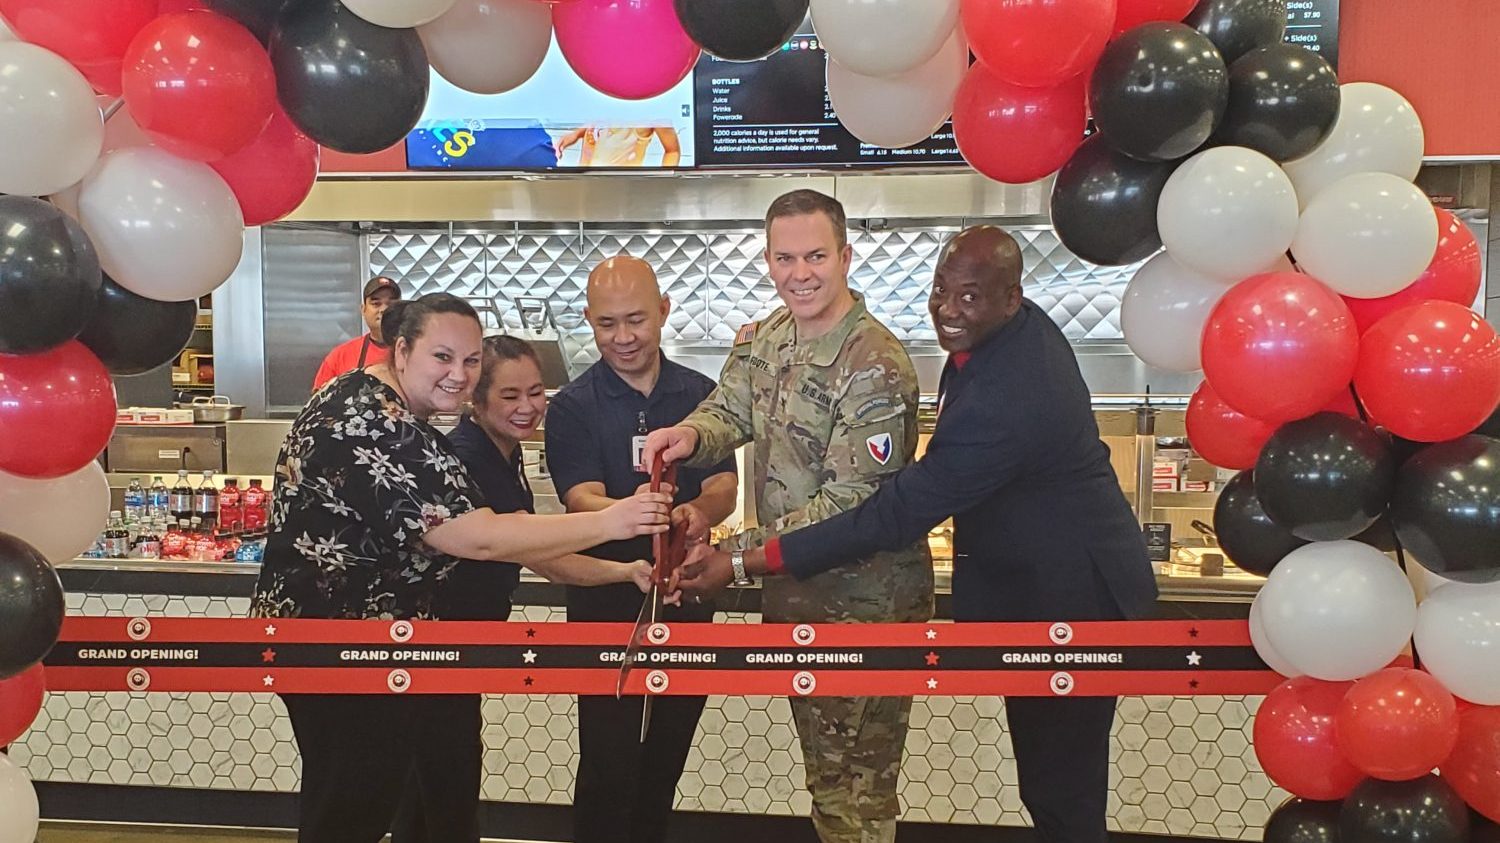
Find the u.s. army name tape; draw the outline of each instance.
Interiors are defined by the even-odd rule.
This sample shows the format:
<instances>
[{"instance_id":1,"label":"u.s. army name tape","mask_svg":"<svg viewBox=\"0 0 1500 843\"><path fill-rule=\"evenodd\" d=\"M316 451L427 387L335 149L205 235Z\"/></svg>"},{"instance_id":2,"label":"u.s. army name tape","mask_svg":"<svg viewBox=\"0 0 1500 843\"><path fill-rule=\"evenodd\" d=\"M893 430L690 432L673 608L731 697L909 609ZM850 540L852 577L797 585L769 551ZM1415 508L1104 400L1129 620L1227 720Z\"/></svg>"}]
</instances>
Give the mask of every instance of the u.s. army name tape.
<instances>
[{"instance_id":1,"label":"u.s. army name tape","mask_svg":"<svg viewBox=\"0 0 1500 843\"><path fill-rule=\"evenodd\" d=\"M1253 651L1245 621L1139 621L1135 622L907 624L657 624L650 626L625 690L629 694L903 696L993 695L1060 696L1263 694L1281 681ZM84 617L65 620L59 642L45 660L48 689L58 691L493 694L614 694L632 624Z\"/></svg>"}]
</instances>

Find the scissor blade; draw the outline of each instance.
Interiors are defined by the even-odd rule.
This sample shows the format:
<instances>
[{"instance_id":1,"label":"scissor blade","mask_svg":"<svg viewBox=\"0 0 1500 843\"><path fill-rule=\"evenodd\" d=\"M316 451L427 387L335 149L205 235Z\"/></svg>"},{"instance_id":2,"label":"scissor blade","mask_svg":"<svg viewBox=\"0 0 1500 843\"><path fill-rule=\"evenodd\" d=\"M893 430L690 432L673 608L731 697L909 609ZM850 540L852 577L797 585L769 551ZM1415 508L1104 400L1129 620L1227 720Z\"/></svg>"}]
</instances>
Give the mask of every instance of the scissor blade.
<instances>
[{"instance_id":1,"label":"scissor blade","mask_svg":"<svg viewBox=\"0 0 1500 843\"><path fill-rule=\"evenodd\" d=\"M646 594L630 638L618 676L616 693L617 699L622 697L630 673L644 641L647 629L655 620L655 608L659 603L657 588L653 586Z\"/></svg>"}]
</instances>

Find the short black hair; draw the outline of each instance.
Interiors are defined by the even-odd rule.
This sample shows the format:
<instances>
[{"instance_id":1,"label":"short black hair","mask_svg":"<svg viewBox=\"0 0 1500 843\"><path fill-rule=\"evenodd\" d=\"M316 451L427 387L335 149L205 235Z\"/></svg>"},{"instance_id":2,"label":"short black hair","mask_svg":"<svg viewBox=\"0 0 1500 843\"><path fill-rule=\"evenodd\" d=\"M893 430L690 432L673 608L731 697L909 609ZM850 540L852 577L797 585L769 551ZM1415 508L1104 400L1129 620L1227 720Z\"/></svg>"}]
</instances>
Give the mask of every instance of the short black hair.
<instances>
[{"instance_id":1,"label":"short black hair","mask_svg":"<svg viewBox=\"0 0 1500 843\"><path fill-rule=\"evenodd\" d=\"M495 369L503 362L524 359L529 359L541 368L539 356L531 344L523 339L508 335L497 335L484 338L483 343L483 356L480 374L477 380L471 402L477 406L484 406L488 399L488 392L493 379Z\"/></svg>"},{"instance_id":2,"label":"short black hair","mask_svg":"<svg viewBox=\"0 0 1500 843\"><path fill-rule=\"evenodd\" d=\"M815 190L807 189L798 189L784 194L775 199L769 207L765 219L765 228L768 235L773 221L779 218L808 215L818 213L825 215L833 225L840 250L847 244L847 219L844 207L837 199Z\"/></svg>"},{"instance_id":3,"label":"short black hair","mask_svg":"<svg viewBox=\"0 0 1500 843\"><path fill-rule=\"evenodd\" d=\"M381 316L381 331L387 345L394 349L397 338L405 338L410 347L422 334L430 317L437 314L448 313L467 317L479 325L479 317L472 305L460 298L448 293L429 293L418 298L393 302Z\"/></svg>"}]
</instances>

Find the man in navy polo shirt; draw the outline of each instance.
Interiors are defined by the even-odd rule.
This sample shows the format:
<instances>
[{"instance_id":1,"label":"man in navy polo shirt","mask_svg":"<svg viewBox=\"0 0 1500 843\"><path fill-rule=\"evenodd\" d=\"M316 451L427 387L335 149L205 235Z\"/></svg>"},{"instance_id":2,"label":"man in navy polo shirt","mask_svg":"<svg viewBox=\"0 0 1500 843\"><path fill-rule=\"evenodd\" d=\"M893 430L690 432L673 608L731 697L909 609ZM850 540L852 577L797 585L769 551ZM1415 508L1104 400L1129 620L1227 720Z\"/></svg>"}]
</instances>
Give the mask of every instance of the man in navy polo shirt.
<instances>
[{"instance_id":1,"label":"man in navy polo shirt","mask_svg":"<svg viewBox=\"0 0 1500 843\"><path fill-rule=\"evenodd\" d=\"M586 314L602 359L557 393L549 407L545 431L548 464L559 496L570 512L596 511L632 494L650 478L639 462L647 432L677 424L715 389L712 379L666 359L660 348L661 332L670 310L670 300L661 294L654 271L642 260L623 255L603 261L589 276ZM676 790L705 701L703 697L662 697L654 700L655 713L644 745L640 739L641 697L579 696L579 760L574 796L574 841L580 843L655 843L664 840ZM706 541L709 529L734 511L738 483L733 457L707 469L682 468L678 473L673 522L687 525L690 541ZM635 622L642 596L634 585L567 588L569 621ZM625 562L652 557L650 538L605 543L585 552L589 555ZM665 621L712 621L713 605L706 602L667 608Z\"/></svg>"}]
</instances>

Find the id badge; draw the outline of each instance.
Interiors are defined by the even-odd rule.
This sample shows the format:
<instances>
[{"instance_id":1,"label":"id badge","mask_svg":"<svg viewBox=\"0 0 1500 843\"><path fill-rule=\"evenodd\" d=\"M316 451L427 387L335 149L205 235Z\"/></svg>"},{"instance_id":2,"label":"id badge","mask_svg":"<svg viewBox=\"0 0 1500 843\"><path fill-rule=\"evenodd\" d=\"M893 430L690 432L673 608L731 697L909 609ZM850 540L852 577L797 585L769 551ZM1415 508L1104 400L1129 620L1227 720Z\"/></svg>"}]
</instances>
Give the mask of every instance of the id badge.
<instances>
[{"instance_id":1,"label":"id badge","mask_svg":"<svg viewBox=\"0 0 1500 843\"><path fill-rule=\"evenodd\" d=\"M631 464L637 472L649 473L649 469L643 465L643 455L647 437L644 435L634 435L631 440Z\"/></svg>"}]
</instances>

